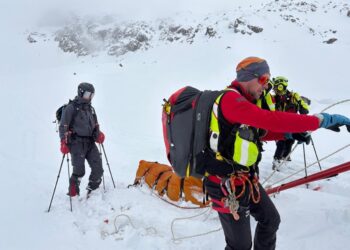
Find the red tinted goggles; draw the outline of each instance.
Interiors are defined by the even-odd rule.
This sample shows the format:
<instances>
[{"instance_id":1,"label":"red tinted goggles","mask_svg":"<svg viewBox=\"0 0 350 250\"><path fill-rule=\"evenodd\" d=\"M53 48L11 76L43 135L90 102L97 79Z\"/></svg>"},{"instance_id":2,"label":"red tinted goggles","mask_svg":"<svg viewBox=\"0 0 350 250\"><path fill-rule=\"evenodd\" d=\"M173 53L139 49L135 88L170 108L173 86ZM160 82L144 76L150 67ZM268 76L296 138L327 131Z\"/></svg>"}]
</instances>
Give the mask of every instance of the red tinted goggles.
<instances>
[{"instance_id":1,"label":"red tinted goggles","mask_svg":"<svg viewBox=\"0 0 350 250\"><path fill-rule=\"evenodd\" d=\"M270 80L269 76L265 75L261 75L263 76L256 76L258 77L258 81L261 85L265 86L269 81Z\"/></svg>"},{"instance_id":2,"label":"red tinted goggles","mask_svg":"<svg viewBox=\"0 0 350 250\"><path fill-rule=\"evenodd\" d=\"M259 85L260 83L263 87L264 86L269 83L270 79L270 77L266 75L263 75L259 76L259 75L244 69L242 70L244 70L251 74L257 78L258 78Z\"/></svg>"}]
</instances>

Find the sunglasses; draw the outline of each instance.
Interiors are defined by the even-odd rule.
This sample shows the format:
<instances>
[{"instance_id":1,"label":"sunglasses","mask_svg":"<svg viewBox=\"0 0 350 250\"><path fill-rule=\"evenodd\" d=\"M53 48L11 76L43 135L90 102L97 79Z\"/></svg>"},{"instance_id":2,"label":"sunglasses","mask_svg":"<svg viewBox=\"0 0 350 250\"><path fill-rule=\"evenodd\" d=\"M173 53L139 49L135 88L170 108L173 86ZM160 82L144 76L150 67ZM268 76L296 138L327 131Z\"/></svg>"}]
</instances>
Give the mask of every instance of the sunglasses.
<instances>
[{"instance_id":1,"label":"sunglasses","mask_svg":"<svg viewBox=\"0 0 350 250\"><path fill-rule=\"evenodd\" d=\"M94 97L94 93L89 91L85 91L83 95L83 98L86 99L92 99Z\"/></svg>"},{"instance_id":2,"label":"sunglasses","mask_svg":"<svg viewBox=\"0 0 350 250\"><path fill-rule=\"evenodd\" d=\"M266 75L263 75L259 76L259 75L245 69L241 69L249 73L257 78L260 85L261 84L263 86L264 86L270 82L270 77Z\"/></svg>"},{"instance_id":3,"label":"sunglasses","mask_svg":"<svg viewBox=\"0 0 350 250\"><path fill-rule=\"evenodd\" d=\"M257 76L258 78L258 82L262 85L264 86L269 83L270 79L270 77L266 75L261 75L263 76Z\"/></svg>"},{"instance_id":4,"label":"sunglasses","mask_svg":"<svg viewBox=\"0 0 350 250\"><path fill-rule=\"evenodd\" d=\"M273 78L273 81L275 85L282 85L287 86L288 82L288 80L286 79L277 79Z\"/></svg>"}]
</instances>

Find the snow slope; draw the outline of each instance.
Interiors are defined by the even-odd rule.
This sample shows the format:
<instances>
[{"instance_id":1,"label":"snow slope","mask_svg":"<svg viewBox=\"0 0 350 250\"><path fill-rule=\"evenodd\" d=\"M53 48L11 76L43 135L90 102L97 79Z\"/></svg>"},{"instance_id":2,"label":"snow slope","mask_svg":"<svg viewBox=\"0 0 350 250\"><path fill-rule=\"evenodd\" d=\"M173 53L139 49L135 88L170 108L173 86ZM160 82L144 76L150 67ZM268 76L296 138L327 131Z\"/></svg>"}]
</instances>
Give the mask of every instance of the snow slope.
<instances>
[{"instance_id":1,"label":"snow slope","mask_svg":"<svg viewBox=\"0 0 350 250\"><path fill-rule=\"evenodd\" d=\"M274 76L283 75L289 78L291 88L312 100L311 113L317 113L332 104L348 98L348 58L350 54L349 19L345 1L322 2L306 1L310 5L288 5L292 1L249 1L221 1L216 4L194 1L158 5L154 8L144 4L145 13L136 10L130 18L144 20L169 15L176 22L196 25L200 22L211 24L221 20L215 28L221 37L209 38L200 33L193 43L154 43L151 49L129 53L121 57L113 57L101 52L94 56L78 57L74 54L64 53L53 39L53 32L63 26L62 22L50 15L56 9L64 21L63 5L38 2L39 8L24 14L31 4L24 1L1 3L0 12L8 23L2 22L1 29L6 35L0 40L0 97L2 108L0 159L2 199L0 209L0 249L223 249L225 245L222 231L187 240L173 241L171 226L174 219L203 214L193 219L174 221L174 237L184 237L207 232L221 228L216 213L204 210L182 210L169 205L155 197L148 188L126 188L133 180L140 159L166 163L161 127L161 100L188 83L201 89L222 89L234 79L236 64L245 57L254 55L266 58ZM89 199L73 198L73 213L69 209L69 198L65 195L68 182L67 163L64 162L50 214L46 212L50 201L62 157L53 119L57 107L74 97L78 83L84 81L93 82L97 91L93 102L106 138L105 147L117 187L114 189L105 164L106 193L102 188ZM322 186L320 191L298 187L274 196L273 200L281 215L282 221L278 234L277 249L348 249L350 229L350 174L346 173L327 181L321 181L310 186ZM319 158L324 157L349 142L349 134L343 130L340 134L322 130L314 132L313 137ZM263 32L250 35L243 35L228 29L224 19L220 19L224 12L231 21L240 18L264 28ZM292 155L293 162L286 166L269 181L272 183L304 167L302 145ZM103 6L96 7L96 15L122 8L119 14L124 20L138 2L129 3L105 1ZM271 174L271 162L275 147L274 143L267 143L261 165L261 179ZM349 148L321 162L324 169L349 161ZM90 1L81 10L76 2L68 9L79 15L91 14L95 8ZM28 44L27 35L36 31L47 34L49 40ZM348 102L331 108L328 112L350 115ZM307 163L315 162L315 155L311 146L306 146ZM285 21L280 15L291 15L300 19L295 22ZM338 39L333 45L322 42L334 36ZM310 174L319 170L316 164L309 169ZM17 19L19 26L7 25ZM313 13L311 4L316 4L317 10ZM87 179L86 175L81 186L86 187ZM310 33L310 27L315 30L315 34ZM29 20L40 21L39 25ZM335 34L328 30L337 30Z\"/></svg>"}]
</instances>

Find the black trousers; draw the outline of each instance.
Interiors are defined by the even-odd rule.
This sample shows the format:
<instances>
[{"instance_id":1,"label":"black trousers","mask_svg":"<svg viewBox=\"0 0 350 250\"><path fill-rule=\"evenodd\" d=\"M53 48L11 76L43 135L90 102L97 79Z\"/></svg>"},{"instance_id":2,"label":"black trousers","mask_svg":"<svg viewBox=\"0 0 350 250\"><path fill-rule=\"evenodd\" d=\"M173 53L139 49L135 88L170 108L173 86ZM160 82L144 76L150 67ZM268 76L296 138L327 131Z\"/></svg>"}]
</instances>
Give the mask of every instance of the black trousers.
<instances>
[{"instance_id":1,"label":"black trousers","mask_svg":"<svg viewBox=\"0 0 350 250\"><path fill-rule=\"evenodd\" d=\"M85 174L85 160L87 160L91 169L91 173L89 179L89 186L92 186L94 190L100 185L103 173L102 160L96 145L92 138L76 138L71 140L70 147L70 151L72 159L73 171L72 176L79 177L83 177Z\"/></svg>"},{"instance_id":2,"label":"black trousers","mask_svg":"<svg viewBox=\"0 0 350 250\"><path fill-rule=\"evenodd\" d=\"M250 221L250 215L254 217L257 222L254 239L254 250L273 250L276 246L276 235L280 222L280 217L278 212L271 200L266 193L264 189L259 183L261 198L260 202L256 204L250 201L248 206L244 209L239 209L238 213L240 217L236 222L231 214L218 213L225 236L226 245L225 250L250 250L252 247L252 241Z\"/></svg>"},{"instance_id":3,"label":"black trousers","mask_svg":"<svg viewBox=\"0 0 350 250\"><path fill-rule=\"evenodd\" d=\"M278 141L276 143L276 150L274 156L275 159L279 159L280 160L283 158L287 157L291 151L293 145L295 141L296 140L290 139L286 140L284 140Z\"/></svg>"}]
</instances>

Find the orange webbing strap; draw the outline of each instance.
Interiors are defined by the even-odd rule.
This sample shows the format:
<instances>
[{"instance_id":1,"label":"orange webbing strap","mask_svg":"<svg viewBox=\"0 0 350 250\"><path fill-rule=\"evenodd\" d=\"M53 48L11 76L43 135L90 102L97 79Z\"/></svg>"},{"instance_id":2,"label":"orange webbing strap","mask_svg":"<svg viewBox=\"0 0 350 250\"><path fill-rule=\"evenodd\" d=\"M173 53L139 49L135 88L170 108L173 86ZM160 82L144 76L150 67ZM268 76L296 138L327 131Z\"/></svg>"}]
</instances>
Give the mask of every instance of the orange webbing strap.
<instances>
[{"instance_id":1,"label":"orange webbing strap","mask_svg":"<svg viewBox=\"0 0 350 250\"><path fill-rule=\"evenodd\" d=\"M243 173L239 173L230 177L230 182L232 190L235 194L236 189L235 188L236 186L243 185L241 192L238 194L236 194L236 199L238 199L244 194L246 189L246 185L249 185L249 193L250 197L254 203L258 203L260 201L261 195L260 197L260 192L258 184L258 179L259 178L255 177L251 180L247 174Z\"/></svg>"},{"instance_id":2,"label":"orange webbing strap","mask_svg":"<svg viewBox=\"0 0 350 250\"><path fill-rule=\"evenodd\" d=\"M191 176L190 177L186 177L184 180L184 187L183 189L185 201L189 201L193 203L194 204L201 206L199 207L204 207L208 205L209 203L209 201L208 201L203 204L204 203L198 199L202 198L204 196L203 191L203 184L202 180Z\"/></svg>"},{"instance_id":3,"label":"orange webbing strap","mask_svg":"<svg viewBox=\"0 0 350 250\"><path fill-rule=\"evenodd\" d=\"M258 183L258 178L256 177L254 177L253 180L249 180L250 190L250 196L252 199L254 203L256 203L260 202L261 196ZM256 197L255 195L256 192Z\"/></svg>"},{"instance_id":4,"label":"orange webbing strap","mask_svg":"<svg viewBox=\"0 0 350 250\"><path fill-rule=\"evenodd\" d=\"M161 174L167 171L172 171L172 168L169 166L157 163L156 165L153 165L145 175L145 181L148 185L149 187L153 188L154 184L155 185Z\"/></svg>"},{"instance_id":5,"label":"orange webbing strap","mask_svg":"<svg viewBox=\"0 0 350 250\"><path fill-rule=\"evenodd\" d=\"M157 190L158 194L162 196L166 191L168 187L168 184L169 180L174 173L175 172L169 171L167 171L162 173L157 182L155 189Z\"/></svg>"},{"instance_id":6,"label":"orange webbing strap","mask_svg":"<svg viewBox=\"0 0 350 250\"><path fill-rule=\"evenodd\" d=\"M253 203L258 203L261 198L260 192L258 184L258 177L254 177L252 180L247 173L236 173L236 174L227 179L214 176L208 176L208 180L220 185L222 191L225 197L220 200L216 200L211 198L211 201L218 206L213 206L213 209L219 212L224 213L232 213L228 206L226 206L230 193L234 195L235 200L237 200L243 196L246 191L247 185L249 189L249 198L251 198ZM243 186L239 193L236 193L238 186ZM230 188L230 190L226 189Z\"/></svg>"},{"instance_id":7,"label":"orange webbing strap","mask_svg":"<svg viewBox=\"0 0 350 250\"><path fill-rule=\"evenodd\" d=\"M136 175L134 182L134 185L136 185L140 183L140 181L150 169L150 168L158 163L154 162L149 162L142 160L140 160L139 165L137 170Z\"/></svg>"},{"instance_id":8,"label":"orange webbing strap","mask_svg":"<svg viewBox=\"0 0 350 250\"><path fill-rule=\"evenodd\" d=\"M168 183L167 194L168 198L173 201L177 201L180 199L181 185L181 178L177 175L174 173L173 173L170 178Z\"/></svg>"},{"instance_id":9,"label":"orange webbing strap","mask_svg":"<svg viewBox=\"0 0 350 250\"><path fill-rule=\"evenodd\" d=\"M170 166L163 164L141 160L137 171L135 180L133 186L139 185L143 177L145 181L150 188L155 189L160 196L166 194L171 201L179 201L182 196L183 191L185 201L189 201L201 207L208 206L209 202L204 203L200 199L204 196L203 191L203 186L202 180L197 178L191 177L187 177L183 180L174 172Z\"/></svg>"}]
</instances>

